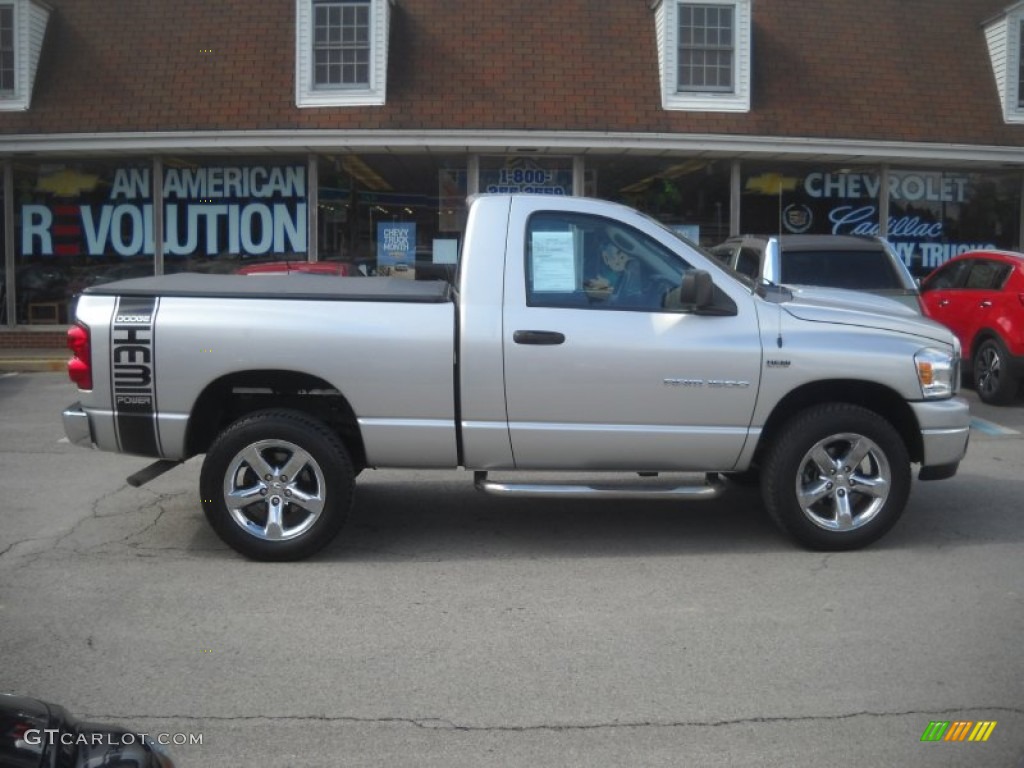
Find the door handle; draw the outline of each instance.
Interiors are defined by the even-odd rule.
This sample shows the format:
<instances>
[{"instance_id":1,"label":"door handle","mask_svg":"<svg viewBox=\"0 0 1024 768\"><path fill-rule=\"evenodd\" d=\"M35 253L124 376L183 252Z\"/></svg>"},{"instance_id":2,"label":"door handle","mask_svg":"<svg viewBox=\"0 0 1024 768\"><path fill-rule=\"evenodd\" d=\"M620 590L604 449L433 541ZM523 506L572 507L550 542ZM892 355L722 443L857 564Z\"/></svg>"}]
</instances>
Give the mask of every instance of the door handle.
<instances>
[{"instance_id":1,"label":"door handle","mask_svg":"<svg viewBox=\"0 0 1024 768\"><path fill-rule=\"evenodd\" d=\"M513 341L518 344L543 345L557 345L562 344L565 340L564 334L552 331L530 330L518 330L513 332Z\"/></svg>"},{"instance_id":2,"label":"door handle","mask_svg":"<svg viewBox=\"0 0 1024 768\"><path fill-rule=\"evenodd\" d=\"M943 299L938 302L939 307L944 307L948 305L949 304L949 300L947 299Z\"/></svg>"},{"instance_id":3,"label":"door handle","mask_svg":"<svg viewBox=\"0 0 1024 768\"><path fill-rule=\"evenodd\" d=\"M979 303L980 308L990 308L992 305L992 301L988 300L984 300Z\"/></svg>"}]
</instances>

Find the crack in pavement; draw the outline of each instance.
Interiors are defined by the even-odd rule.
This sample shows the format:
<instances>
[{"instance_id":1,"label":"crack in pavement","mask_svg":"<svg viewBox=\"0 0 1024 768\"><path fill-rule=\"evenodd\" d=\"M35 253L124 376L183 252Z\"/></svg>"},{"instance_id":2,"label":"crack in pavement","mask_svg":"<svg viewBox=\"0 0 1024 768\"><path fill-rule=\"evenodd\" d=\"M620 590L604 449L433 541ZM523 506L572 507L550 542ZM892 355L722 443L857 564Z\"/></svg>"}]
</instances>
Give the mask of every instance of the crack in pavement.
<instances>
[{"instance_id":1,"label":"crack in pavement","mask_svg":"<svg viewBox=\"0 0 1024 768\"><path fill-rule=\"evenodd\" d=\"M89 513L76 521L71 528L63 533L25 538L14 542L0 552L0 558L11 552L14 548L27 543L43 541L54 539L51 549L57 549L65 539L73 535L79 527L91 520L101 518L98 508L100 503L127 488L127 483L97 498L91 503Z\"/></svg>"},{"instance_id":2,"label":"crack in pavement","mask_svg":"<svg viewBox=\"0 0 1024 768\"><path fill-rule=\"evenodd\" d=\"M954 715L960 717L969 712L993 712L1024 715L1024 708L999 706L972 706L934 710L912 710L885 712L865 711L828 715L771 716L701 721L622 721L590 723L543 723L528 725L480 725L460 724L444 718L428 717L374 717L311 715L259 715L237 716L152 715L84 713L81 717L96 721L123 721L140 720L222 722L277 722L290 721L300 723L319 722L330 723L381 724L406 725L422 729L467 732L524 732L547 731L558 732L632 728L715 728L745 725L832 722L861 718L877 718Z\"/></svg>"},{"instance_id":3,"label":"crack in pavement","mask_svg":"<svg viewBox=\"0 0 1024 768\"><path fill-rule=\"evenodd\" d=\"M134 489L151 495L151 502L133 509L103 512L100 506L131 487L125 484L98 497L91 502L89 512L74 522L72 526L65 532L25 538L13 542L0 551L0 558L12 553L16 547L35 542L53 541L48 551L60 550L80 555L107 546L119 544L126 544L157 526L167 510L164 505L177 496L185 495L189 492L157 493L144 488ZM64 543L75 536L84 526L93 521L101 521L113 518L152 513L156 509L156 516L140 529L121 537L82 547L72 545L65 547Z\"/></svg>"}]
</instances>

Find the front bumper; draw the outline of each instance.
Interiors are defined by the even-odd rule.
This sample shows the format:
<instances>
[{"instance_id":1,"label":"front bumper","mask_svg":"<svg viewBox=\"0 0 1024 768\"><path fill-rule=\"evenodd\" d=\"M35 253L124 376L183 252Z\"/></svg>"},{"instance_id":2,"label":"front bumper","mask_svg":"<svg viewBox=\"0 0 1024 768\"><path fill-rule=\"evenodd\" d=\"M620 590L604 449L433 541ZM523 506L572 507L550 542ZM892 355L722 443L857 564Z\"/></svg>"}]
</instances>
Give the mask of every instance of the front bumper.
<instances>
[{"instance_id":1,"label":"front bumper","mask_svg":"<svg viewBox=\"0 0 1024 768\"><path fill-rule=\"evenodd\" d=\"M62 418L65 434L72 444L88 447L95 447L96 445L89 416L84 410L79 402L75 402L63 411Z\"/></svg>"},{"instance_id":2,"label":"front bumper","mask_svg":"<svg viewBox=\"0 0 1024 768\"><path fill-rule=\"evenodd\" d=\"M970 413L967 401L959 396L946 400L910 403L920 427L922 442L921 474L920 479L938 479L952 476L966 453L970 431Z\"/></svg>"}]
</instances>

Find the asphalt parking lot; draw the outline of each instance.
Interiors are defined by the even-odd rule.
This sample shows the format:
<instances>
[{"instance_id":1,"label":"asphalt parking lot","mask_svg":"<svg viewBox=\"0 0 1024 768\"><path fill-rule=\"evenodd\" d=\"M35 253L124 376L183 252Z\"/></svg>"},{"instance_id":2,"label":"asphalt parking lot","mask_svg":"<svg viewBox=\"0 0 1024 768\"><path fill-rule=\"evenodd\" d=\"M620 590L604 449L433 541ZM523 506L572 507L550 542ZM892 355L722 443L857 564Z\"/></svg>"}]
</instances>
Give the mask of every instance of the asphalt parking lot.
<instances>
[{"instance_id":1,"label":"asphalt parking lot","mask_svg":"<svg viewBox=\"0 0 1024 768\"><path fill-rule=\"evenodd\" d=\"M1024 766L1024 519L1020 502L1024 461L1024 407L987 408L968 393L976 419L967 458L954 480L914 484L908 513L884 540L862 552L825 554L801 551L777 533L763 513L756 493L737 489L715 502L520 502L477 495L469 473L365 472L349 527L324 552L306 563L260 564L242 560L211 533L198 507L197 459L136 490L123 481L148 461L79 449L63 442L59 412L75 395L62 373L0 375L0 480L5 502L0 517L0 689L61 703L77 716L203 740L171 749L184 768L246 766ZM921 742L934 721L996 722L987 742Z\"/></svg>"}]
</instances>

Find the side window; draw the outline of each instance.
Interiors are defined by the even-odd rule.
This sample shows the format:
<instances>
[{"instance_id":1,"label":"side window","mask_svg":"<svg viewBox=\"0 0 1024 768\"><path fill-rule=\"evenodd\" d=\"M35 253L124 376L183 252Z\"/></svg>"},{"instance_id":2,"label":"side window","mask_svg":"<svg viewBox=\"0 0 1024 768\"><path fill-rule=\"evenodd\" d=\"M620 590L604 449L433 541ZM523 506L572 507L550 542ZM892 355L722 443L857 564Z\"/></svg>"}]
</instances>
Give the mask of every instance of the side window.
<instances>
[{"instance_id":1,"label":"side window","mask_svg":"<svg viewBox=\"0 0 1024 768\"><path fill-rule=\"evenodd\" d=\"M998 290L1005 280L1009 270L1008 266L999 263L986 260L978 260L973 262L972 266L966 280L965 288L979 290Z\"/></svg>"},{"instance_id":2,"label":"side window","mask_svg":"<svg viewBox=\"0 0 1024 768\"><path fill-rule=\"evenodd\" d=\"M718 260L724 264L731 267L734 248L735 246L723 244L714 247L710 249L710 253Z\"/></svg>"},{"instance_id":3,"label":"side window","mask_svg":"<svg viewBox=\"0 0 1024 768\"><path fill-rule=\"evenodd\" d=\"M528 306L653 311L663 310L665 296L680 284L683 272L691 267L678 254L642 233L619 222L601 217L559 212L533 214L527 225L525 269Z\"/></svg>"},{"instance_id":4,"label":"side window","mask_svg":"<svg viewBox=\"0 0 1024 768\"><path fill-rule=\"evenodd\" d=\"M740 273L748 276L757 281L760 276L760 255L757 250L747 247L742 247L738 255L735 267L736 271Z\"/></svg>"},{"instance_id":5,"label":"side window","mask_svg":"<svg viewBox=\"0 0 1024 768\"><path fill-rule=\"evenodd\" d=\"M947 290L956 288L961 286L963 282L963 278L970 266L970 262L966 261L960 261L945 265L939 270L928 280L921 287L922 291L941 290Z\"/></svg>"}]
</instances>

